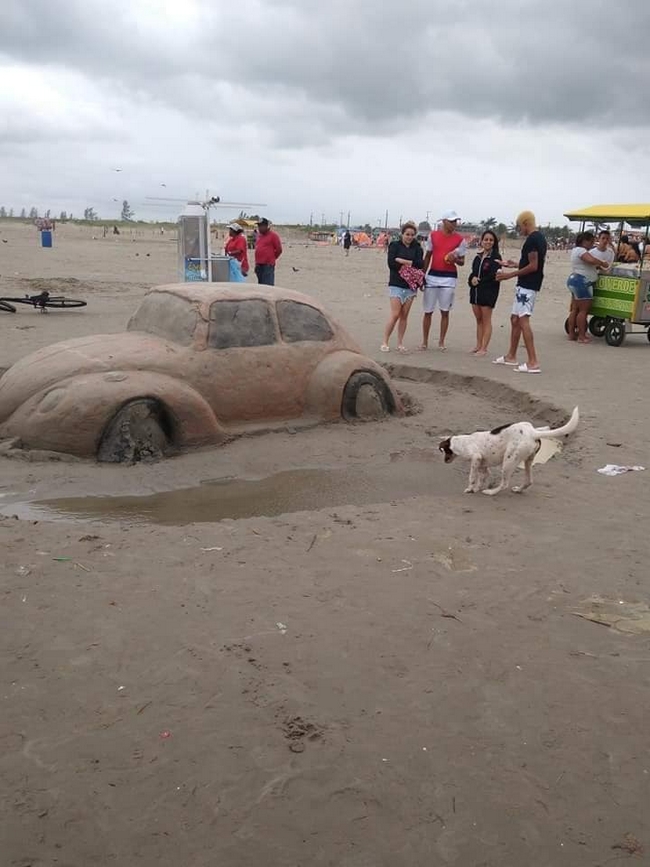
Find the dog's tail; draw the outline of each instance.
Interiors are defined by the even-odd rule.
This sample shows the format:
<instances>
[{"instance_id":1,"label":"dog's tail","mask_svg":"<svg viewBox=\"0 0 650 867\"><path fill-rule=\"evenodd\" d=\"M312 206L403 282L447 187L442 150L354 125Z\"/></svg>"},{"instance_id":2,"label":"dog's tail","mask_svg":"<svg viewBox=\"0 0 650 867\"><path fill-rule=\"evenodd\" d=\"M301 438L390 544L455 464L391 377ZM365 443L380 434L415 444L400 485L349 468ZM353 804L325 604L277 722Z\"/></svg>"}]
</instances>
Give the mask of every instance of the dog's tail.
<instances>
[{"instance_id":1,"label":"dog's tail","mask_svg":"<svg viewBox=\"0 0 650 867\"><path fill-rule=\"evenodd\" d=\"M578 407L575 407L568 422L564 425L556 429L535 429L535 435L536 439L555 439L572 434L577 428L579 420L579 414Z\"/></svg>"}]
</instances>

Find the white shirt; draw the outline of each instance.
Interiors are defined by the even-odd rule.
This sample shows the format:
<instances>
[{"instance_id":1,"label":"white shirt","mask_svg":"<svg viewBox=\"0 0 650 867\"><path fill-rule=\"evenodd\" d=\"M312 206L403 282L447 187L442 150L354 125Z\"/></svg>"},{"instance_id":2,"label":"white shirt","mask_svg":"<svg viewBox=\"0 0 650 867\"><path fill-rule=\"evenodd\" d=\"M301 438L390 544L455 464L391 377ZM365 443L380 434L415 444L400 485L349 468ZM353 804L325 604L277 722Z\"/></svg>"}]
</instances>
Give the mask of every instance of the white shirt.
<instances>
[{"instance_id":1,"label":"white shirt","mask_svg":"<svg viewBox=\"0 0 650 867\"><path fill-rule=\"evenodd\" d=\"M583 261L582 256L586 253L592 253L592 250L586 250L583 246L578 246L573 248L570 255L571 267L572 273L582 275L588 282L595 282L598 277L598 270L596 266Z\"/></svg>"},{"instance_id":2,"label":"white shirt","mask_svg":"<svg viewBox=\"0 0 650 867\"><path fill-rule=\"evenodd\" d=\"M608 266L612 264L614 260L615 254L613 250L609 247L602 251L596 247L593 247L589 252L593 257L605 262Z\"/></svg>"}]
</instances>

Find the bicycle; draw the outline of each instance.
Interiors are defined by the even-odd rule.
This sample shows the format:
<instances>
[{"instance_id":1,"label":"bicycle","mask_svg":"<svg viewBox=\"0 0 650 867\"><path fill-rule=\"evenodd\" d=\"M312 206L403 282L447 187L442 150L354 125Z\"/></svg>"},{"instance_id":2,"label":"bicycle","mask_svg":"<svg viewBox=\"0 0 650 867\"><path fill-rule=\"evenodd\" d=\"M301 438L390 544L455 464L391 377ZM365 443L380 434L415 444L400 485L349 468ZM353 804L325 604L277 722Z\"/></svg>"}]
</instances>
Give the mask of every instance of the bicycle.
<instances>
[{"instance_id":1,"label":"bicycle","mask_svg":"<svg viewBox=\"0 0 650 867\"><path fill-rule=\"evenodd\" d=\"M36 295L26 295L22 297L6 297L0 298L0 310L7 312L16 312L15 304L23 304L30 305L37 309L42 313L49 312L48 308L57 309L64 309L79 308L87 306L87 302L82 300L65 298L65 296L52 296L48 291L44 291Z\"/></svg>"}]
</instances>

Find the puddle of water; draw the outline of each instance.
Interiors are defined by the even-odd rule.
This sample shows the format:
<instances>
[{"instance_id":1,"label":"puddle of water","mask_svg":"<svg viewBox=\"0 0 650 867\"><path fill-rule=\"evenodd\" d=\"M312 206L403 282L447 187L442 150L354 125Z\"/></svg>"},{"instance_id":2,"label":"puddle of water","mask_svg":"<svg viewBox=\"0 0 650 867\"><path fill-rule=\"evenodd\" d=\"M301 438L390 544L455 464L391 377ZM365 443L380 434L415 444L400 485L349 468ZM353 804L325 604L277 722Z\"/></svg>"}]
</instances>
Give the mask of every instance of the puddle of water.
<instances>
[{"instance_id":1,"label":"puddle of water","mask_svg":"<svg viewBox=\"0 0 650 867\"><path fill-rule=\"evenodd\" d=\"M388 464L359 465L335 469L305 468L282 472L260 479L222 478L206 480L198 486L143 496L90 496L28 501L11 492L10 497L15 501L1 505L0 513L30 520L124 521L179 526L193 523L216 522L226 518L237 519L261 516L271 517L298 511L309 511L345 505L366 505L421 496L457 493L460 482L468 470L463 462L453 472L440 461L437 449L418 449L390 455ZM534 463L545 463L562 448L559 442L544 440Z\"/></svg>"},{"instance_id":2,"label":"puddle of water","mask_svg":"<svg viewBox=\"0 0 650 867\"><path fill-rule=\"evenodd\" d=\"M196 487L140 496L77 497L12 503L1 510L24 519L40 520L123 521L172 525L220 521L226 518L238 519L259 516L271 516L305 510L309 511L348 504L363 505L434 494L442 490L452 492L458 483L455 474L446 472L445 464L433 464L424 469L421 463L404 463L397 464L352 466L340 469L300 469L282 472L257 480L230 478L208 480Z\"/></svg>"}]
</instances>

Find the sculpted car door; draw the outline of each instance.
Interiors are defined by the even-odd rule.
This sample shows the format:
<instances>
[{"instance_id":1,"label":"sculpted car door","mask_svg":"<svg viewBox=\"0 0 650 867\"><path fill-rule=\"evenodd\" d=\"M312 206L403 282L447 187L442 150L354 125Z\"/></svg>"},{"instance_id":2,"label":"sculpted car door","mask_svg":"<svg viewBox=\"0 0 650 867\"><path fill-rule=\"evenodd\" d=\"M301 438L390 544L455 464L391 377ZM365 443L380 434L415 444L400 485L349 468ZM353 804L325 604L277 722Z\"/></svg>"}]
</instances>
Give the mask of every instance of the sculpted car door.
<instances>
[{"instance_id":1,"label":"sculpted car door","mask_svg":"<svg viewBox=\"0 0 650 867\"><path fill-rule=\"evenodd\" d=\"M297 418L302 412L302 400L304 389L292 377L291 347L279 339L277 322L273 304L262 299L224 300L215 301L211 306L204 374L206 382L203 392L211 395L210 401L219 420L224 423L251 422L282 418Z\"/></svg>"}]
</instances>

